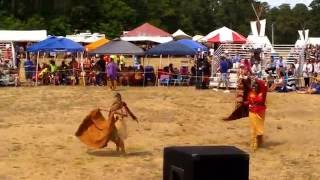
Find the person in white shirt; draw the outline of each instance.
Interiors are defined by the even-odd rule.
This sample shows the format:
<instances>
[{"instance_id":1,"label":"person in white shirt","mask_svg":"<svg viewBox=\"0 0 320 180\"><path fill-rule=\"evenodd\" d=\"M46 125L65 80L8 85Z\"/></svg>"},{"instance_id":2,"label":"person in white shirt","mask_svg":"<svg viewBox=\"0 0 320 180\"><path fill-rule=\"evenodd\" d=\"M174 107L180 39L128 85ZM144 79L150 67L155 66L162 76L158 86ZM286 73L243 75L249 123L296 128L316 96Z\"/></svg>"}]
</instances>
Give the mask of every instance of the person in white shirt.
<instances>
[{"instance_id":1,"label":"person in white shirt","mask_svg":"<svg viewBox=\"0 0 320 180\"><path fill-rule=\"evenodd\" d=\"M295 65L295 75L297 76L299 72L299 67L300 65L298 61L299 60L295 60L294 67Z\"/></svg>"},{"instance_id":2,"label":"person in white shirt","mask_svg":"<svg viewBox=\"0 0 320 180\"><path fill-rule=\"evenodd\" d=\"M319 59L317 60L316 61L314 65L314 74L315 72L318 76L320 73L320 60Z\"/></svg>"},{"instance_id":3,"label":"person in white shirt","mask_svg":"<svg viewBox=\"0 0 320 180\"><path fill-rule=\"evenodd\" d=\"M283 58L281 55L280 57L276 62L276 68L277 70L281 68L279 67L284 67L285 69L286 65L284 61L283 62Z\"/></svg>"},{"instance_id":4,"label":"person in white shirt","mask_svg":"<svg viewBox=\"0 0 320 180\"><path fill-rule=\"evenodd\" d=\"M261 78L262 74L262 69L260 63L257 61L255 61L255 62L251 69L253 74L257 77L260 78Z\"/></svg>"},{"instance_id":5,"label":"person in white shirt","mask_svg":"<svg viewBox=\"0 0 320 180\"><path fill-rule=\"evenodd\" d=\"M305 87L309 87L310 83L310 78L312 75L313 67L310 60L308 60L308 61L304 63L303 68L303 78L304 76Z\"/></svg>"}]
</instances>

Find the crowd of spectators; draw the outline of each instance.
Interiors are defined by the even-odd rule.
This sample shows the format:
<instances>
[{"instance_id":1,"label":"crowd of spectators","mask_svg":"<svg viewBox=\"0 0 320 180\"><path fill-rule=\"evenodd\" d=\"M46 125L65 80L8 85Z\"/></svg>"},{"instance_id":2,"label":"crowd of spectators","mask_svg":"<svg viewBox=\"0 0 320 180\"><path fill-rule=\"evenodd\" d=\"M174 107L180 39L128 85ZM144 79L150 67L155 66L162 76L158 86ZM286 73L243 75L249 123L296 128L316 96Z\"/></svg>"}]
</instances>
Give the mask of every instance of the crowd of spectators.
<instances>
[{"instance_id":1,"label":"crowd of spectators","mask_svg":"<svg viewBox=\"0 0 320 180\"><path fill-rule=\"evenodd\" d=\"M120 55L113 55L109 56L107 55L103 56L92 56L85 58L83 62L83 66L81 66L80 61L73 57L69 60L67 56L59 63L52 59L48 62L50 63L43 62L36 67L36 56L27 57L23 64L25 72L25 77L27 81L27 85L32 86L37 82L43 85L77 85L82 84L89 85L104 86L108 85L113 91L116 87L117 82L126 85L142 85L143 78L144 74L144 69L141 65L131 66L126 66L125 61L125 57Z\"/></svg>"},{"instance_id":2,"label":"crowd of spectators","mask_svg":"<svg viewBox=\"0 0 320 180\"><path fill-rule=\"evenodd\" d=\"M220 58L219 68L218 69L219 75L217 88L213 89L217 92L220 87L221 83L223 83L226 89L225 92L229 92L230 79L230 75L236 68L237 72L237 78L241 79L245 77L251 78L255 78L264 79L268 85L270 91L284 92L293 91L299 90L300 94L303 91L307 92L320 93L319 81L320 73L320 48L317 46L307 46L310 48L306 50L306 60L300 65L297 59L293 62L286 62L283 57L271 56L271 60L266 65L264 68L261 65L261 59L257 58L256 54L253 52L251 59L247 59L241 58L238 53L233 56L222 54ZM302 77L303 79L299 78Z\"/></svg>"}]
</instances>

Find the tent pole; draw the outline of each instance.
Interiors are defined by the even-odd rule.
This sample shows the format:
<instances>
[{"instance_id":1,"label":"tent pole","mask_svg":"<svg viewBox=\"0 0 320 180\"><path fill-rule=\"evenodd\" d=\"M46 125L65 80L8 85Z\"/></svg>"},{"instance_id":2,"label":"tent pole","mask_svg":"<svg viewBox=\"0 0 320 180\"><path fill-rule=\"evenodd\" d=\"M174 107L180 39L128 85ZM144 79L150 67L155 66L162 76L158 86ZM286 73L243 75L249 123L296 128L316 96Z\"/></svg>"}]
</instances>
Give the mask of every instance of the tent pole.
<instances>
[{"instance_id":1,"label":"tent pole","mask_svg":"<svg viewBox=\"0 0 320 180\"><path fill-rule=\"evenodd\" d=\"M159 69L162 69L162 53L160 56L160 64L158 64L157 73L156 81L155 86L159 85L157 86L159 86L160 82L159 84L160 79L158 78L160 78L159 75Z\"/></svg>"},{"instance_id":2,"label":"tent pole","mask_svg":"<svg viewBox=\"0 0 320 180\"><path fill-rule=\"evenodd\" d=\"M35 86L39 85L38 84L38 68L39 58L40 52L38 51L37 55L36 68L36 73L35 74L36 78L35 76L36 79Z\"/></svg>"},{"instance_id":3,"label":"tent pole","mask_svg":"<svg viewBox=\"0 0 320 180\"><path fill-rule=\"evenodd\" d=\"M81 63L81 67L83 82L83 86L86 86L85 81L85 74L83 64L83 57L84 53L82 52L80 52L80 54L81 60L80 58Z\"/></svg>"},{"instance_id":4,"label":"tent pole","mask_svg":"<svg viewBox=\"0 0 320 180\"><path fill-rule=\"evenodd\" d=\"M11 41L11 46L12 60L13 60L12 63L14 64L12 64L14 68L15 70L16 68L16 63L17 65L16 58L16 54L15 50L16 52L14 45L13 41L12 43Z\"/></svg>"},{"instance_id":5,"label":"tent pole","mask_svg":"<svg viewBox=\"0 0 320 180\"><path fill-rule=\"evenodd\" d=\"M143 71L144 69L143 76L143 87L145 87L145 56L143 56Z\"/></svg>"},{"instance_id":6,"label":"tent pole","mask_svg":"<svg viewBox=\"0 0 320 180\"><path fill-rule=\"evenodd\" d=\"M145 60L143 55L142 64L144 68L145 65Z\"/></svg>"}]
</instances>

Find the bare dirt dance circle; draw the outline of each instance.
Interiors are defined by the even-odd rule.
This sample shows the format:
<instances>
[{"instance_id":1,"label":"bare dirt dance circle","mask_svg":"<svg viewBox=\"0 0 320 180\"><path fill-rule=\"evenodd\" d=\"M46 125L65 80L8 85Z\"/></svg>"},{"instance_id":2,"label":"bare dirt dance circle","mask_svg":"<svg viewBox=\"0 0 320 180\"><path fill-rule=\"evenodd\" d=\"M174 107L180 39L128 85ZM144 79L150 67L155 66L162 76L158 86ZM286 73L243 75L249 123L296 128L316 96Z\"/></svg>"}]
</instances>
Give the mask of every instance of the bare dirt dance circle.
<instances>
[{"instance_id":1,"label":"bare dirt dance circle","mask_svg":"<svg viewBox=\"0 0 320 180\"><path fill-rule=\"evenodd\" d=\"M135 121L128 121L128 129L129 133L126 143L127 156L116 153L114 145L102 150L90 150L75 137L74 133L85 116L93 109L109 105L112 100L112 93L104 87L50 87L23 88L0 88L0 179L98 179L139 180L162 179L163 147L173 145L234 145L250 153L250 175L250 179L320 179L320 145L319 141L320 131L320 113L318 105L320 101L320 96L315 96L292 93L284 94L268 93L267 108L265 123L265 145L254 153L250 152L250 131L248 118L230 122L220 120L233 111L235 94L227 94L207 90L199 91L193 87L125 88L119 87L119 91L124 96L126 101L141 123L137 125Z\"/></svg>"}]
</instances>

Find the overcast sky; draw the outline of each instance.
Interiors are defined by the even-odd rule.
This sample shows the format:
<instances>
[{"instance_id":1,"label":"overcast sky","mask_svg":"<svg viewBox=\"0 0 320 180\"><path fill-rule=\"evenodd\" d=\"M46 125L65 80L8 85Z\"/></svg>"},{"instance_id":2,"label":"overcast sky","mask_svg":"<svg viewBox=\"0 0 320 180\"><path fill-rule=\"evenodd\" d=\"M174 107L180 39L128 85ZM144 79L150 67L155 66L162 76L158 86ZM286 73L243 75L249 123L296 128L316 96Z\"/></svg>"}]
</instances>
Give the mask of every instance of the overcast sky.
<instances>
[{"instance_id":1,"label":"overcast sky","mask_svg":"<svg viewBox=\"0 0 320 180\"><path fill-rule=\"evenodd\" d=\"M293 6L298 3L303 3L307 5L308 7L309 5L312 1L313 0L260 0L263 2L268 2L268 4L270 4L272 6L278 6L285 3L290 4Z\"/></svg>"}]
</instances>

